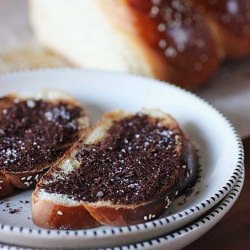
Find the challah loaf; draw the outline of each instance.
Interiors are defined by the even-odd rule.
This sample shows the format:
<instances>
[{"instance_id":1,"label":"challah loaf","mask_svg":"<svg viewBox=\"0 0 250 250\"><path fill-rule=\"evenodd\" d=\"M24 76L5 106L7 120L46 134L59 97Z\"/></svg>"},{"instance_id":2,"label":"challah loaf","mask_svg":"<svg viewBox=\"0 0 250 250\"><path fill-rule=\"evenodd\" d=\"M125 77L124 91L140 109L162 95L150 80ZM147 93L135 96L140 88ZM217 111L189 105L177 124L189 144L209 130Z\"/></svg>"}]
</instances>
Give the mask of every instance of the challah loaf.
<instances>
[{"instance_id":1,"label":"challah loaf","mask_svg":"<svg viewBox=\"0 0 250 250\"><path fill-rule=\"evenodd\" d=\"M237 58L248 55L250 51L250 0L244 0L111 0L52 0L31 0L30 5L31 22L36 35L43 45L62 54L76 65L81 67L129 72L157 78L189 88L202 84L214 75L222 61L228 58Z\"/></svg>"}]
</instances>

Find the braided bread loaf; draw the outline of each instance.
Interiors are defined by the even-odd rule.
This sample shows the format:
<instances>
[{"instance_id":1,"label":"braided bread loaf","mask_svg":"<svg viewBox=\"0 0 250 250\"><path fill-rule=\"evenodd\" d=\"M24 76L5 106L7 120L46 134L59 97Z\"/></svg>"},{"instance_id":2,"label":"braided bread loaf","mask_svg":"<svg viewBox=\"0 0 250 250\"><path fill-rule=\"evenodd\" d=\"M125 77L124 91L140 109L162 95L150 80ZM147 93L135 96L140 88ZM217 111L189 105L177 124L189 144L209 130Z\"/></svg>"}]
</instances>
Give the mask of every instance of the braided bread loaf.
<instances>
[{"instance_id":1,"label":"braided bread loaf","mask_svg":"<svg viewBox=\"0 0 250 250\"><path fill-rule=\"evenodd\" d=\"M43 45L59 52L75 64L79 66L100 69L114 70L133 73L153 77L180 85L186 88L192 88L206 82L218 69L223 60L242 57L250 54L250 0L117 0L74 0L70 1L64 0L34 0L30 2L31 12L31 20L35 33Z\"/></svg>"}]
</instances>

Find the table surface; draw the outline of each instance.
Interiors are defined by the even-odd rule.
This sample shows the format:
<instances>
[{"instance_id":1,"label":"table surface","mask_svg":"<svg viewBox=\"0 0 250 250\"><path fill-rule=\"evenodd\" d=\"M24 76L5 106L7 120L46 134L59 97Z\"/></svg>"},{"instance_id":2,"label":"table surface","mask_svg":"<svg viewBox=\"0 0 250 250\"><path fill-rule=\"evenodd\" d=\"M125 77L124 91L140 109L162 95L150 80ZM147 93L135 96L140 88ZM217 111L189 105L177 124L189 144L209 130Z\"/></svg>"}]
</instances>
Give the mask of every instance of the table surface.
<instances>
[{"instance_id":1,"label":"table surface","mask_svg":"<svg viewBox=\"0 0 250 250\"><path fill-rule=\"evenodd\" d=\"M241 193L238 199L231 209L226 215L218 224L202 237L184 249L187 250L208 250L212 249L229 250L246 250L250 249L250 198L249 194L250 190L250 137L243 140L245 152L245 180L243 188Z\"/></svg>"}]
</instances>

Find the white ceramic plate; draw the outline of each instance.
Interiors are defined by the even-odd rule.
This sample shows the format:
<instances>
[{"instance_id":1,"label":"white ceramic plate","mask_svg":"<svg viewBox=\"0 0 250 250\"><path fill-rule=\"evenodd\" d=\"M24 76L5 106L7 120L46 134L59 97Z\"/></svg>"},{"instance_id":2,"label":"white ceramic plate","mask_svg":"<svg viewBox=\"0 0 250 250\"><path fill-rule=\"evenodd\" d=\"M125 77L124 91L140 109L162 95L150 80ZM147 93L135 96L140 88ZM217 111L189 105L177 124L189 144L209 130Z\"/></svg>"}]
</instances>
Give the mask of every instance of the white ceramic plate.
<instances>
[{"instance_id":1,"label":"white ceramic plate","mask_svg":"<svg viewBox=\"0 0 250 250\"><path fill-rule=\"evenodd\" d=\"M244 180L244 168L242 171L234 186L224 199L215 206L209 213L195 221L190 225L174 232L150 240L135 244L113 248L104 249L107 250L133 250L137 249L144 250L175 250L180 249L190 244L199 238L207 232L219 222L223 218L233 205L236 201L239 196L243 186Z\"/></svg>"},{"instance_id":2,"label":"white ceramic plate","mask_svg":"<svg viewBox=\"0 0 250 250\"><path fill-rule=\"evenodd\" d=\"M35 92L45 88L53 88L65 90L73 95L84 104L93 121L97 120L104 112L120 108L130 111L137 111L144 107L149 108L159 108L171 114L177 119L181 126L195 143L199 149L200 154L201 172L200 182L195 185L193 194L183 203L184 196L177 199L160 219L128 227L110 227L104 226L94 229L71 231L47 230L37 228L30 219L30 204L21 203L20 200L30 200L30 191L12 197L0 204L0 230L0 241L8 243L39 247L78 247L82 246L89 247L102 247L129 243L147 239L175 230L195 219L207 211L220 201L231 189L235 183L242 168L243 162L243 151L241 141L229 122L218 112L199 98L188 92L171 85L146 78L116 73L99 72L74 69L62 69L60 70L43 70L13 74L0 77L0 94L4 95L10 92ZM9 209L18 208L23 206L19 213L9 214ZM8 203L10 208L5 208Z\"/></svg>"},{"instance_id":3,"label":"white ceramic plate","mask_svg":"<svg viewBox=\"0 0 250 250\"><path fill-rule=\"evenodd\" d=\"M237 180L236 184L234 186L224 199L217 204L210 212L198 219L192 224L177 231L149 240L129 245L119 246L112 248L106 248L102 250L105 250L154 250L175 250L180 249L190 244L199 238L207 232L221 220L224 216L230 209L236 201L242 189L244 181L244 169L243 169ZM35 249L19 247L17 246L11 246L4 244L0 244L1 249L7 250L35 250Z\"/></svg>"}]
</instances>

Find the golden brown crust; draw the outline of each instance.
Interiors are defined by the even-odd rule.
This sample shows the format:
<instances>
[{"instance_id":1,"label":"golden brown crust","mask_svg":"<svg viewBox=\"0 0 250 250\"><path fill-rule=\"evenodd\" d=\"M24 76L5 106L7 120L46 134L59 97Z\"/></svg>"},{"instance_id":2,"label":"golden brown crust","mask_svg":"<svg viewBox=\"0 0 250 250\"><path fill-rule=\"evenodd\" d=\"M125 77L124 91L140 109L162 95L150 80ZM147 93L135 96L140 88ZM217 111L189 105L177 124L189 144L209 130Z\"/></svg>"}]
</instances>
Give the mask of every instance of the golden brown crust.
<instances>
[{"instance_id":1,"label":"golden brown crust","mask_svg":"<svg viewBox=\"0 0 250 250\"><path fill-rule=\"evenodd\" d=\"M73 229L87 228L96 227L101 224L95 220L88 212L83 205L71 206L62 205L58 205L51 201L38 199L35 192L32 195L32 218L34 223L39 226L45 228Z\"/></svg>"},{"instance_id":2,"label":"golden brown crust","mask_svg":"<svg viewBox=\"0 0 250 250\"><path fill-rule=\"evenodd\" d=\"M170 195L161 198L151 202L145 204L141 204L133 206L124 206L126 205L121 206L117 205L118 206L98 205L92 204L90 203L85 205L85 207L94 218L98 221L103 224L117 226L131 225L141 223L152 220L155 218L160 216L169 205L175 195L176 190L172 190Z\"/></svg>"},{"instance_id":3,"label":"golden brown crust","mask_svg":"<svg viewBox=\"0 0 250 250\"><path fill-rule=\"evenodd\" d=\"M102 224L118 226L130 225L144 222L152 220L155 218L160 216L169 205L175 196L176 189L171 190L168 195L148 203L127 206L127 205L110 205L103 203L79 203L79 205L64 205L52 200L39 199L38 196L39 188L32 195L32 219L35 224L41 227L46 228L72 229L89 228L100 226Z\"/></svg>"},{"instance_id":4,"label":"golden brown crust","mask_svg":"<svg viewBox=\"0 0 250 250\"><path fill-rule=\"evenodd\" d=\"M12 183L11 184L10 180L6 177L7 176L0 173L0 197L9 195L10 194L14 192L14 187Z\"/></svg>"},{"instance_id":5,"label":"golden brown crust","mask_svg":"<svg viewBox=\"0 0 250 250\"><path fill-rule=\"evenodd\" d=\"M186 88L192 88L207 81L217 70L220 62L219 57L219 51L205 20L193 7L188 5L182 0L175 1L182 5L185 11L177 13L179 10L172 7L172 1L157 1L160 3L155 6L151 0L122 0L120 1L108 1L100 3L102 10L113 25L122 36L127 37L127 41L137 49L150 66L153 76L162 80L177 84ZM182 16L176 20L173 16L171 21L165 21L164 13L169 9ZM158 11L154 17L152 14L152 9ZM192 24L186 23L192 19ZM183 39L180 39L180 32ZM176 24L176 28L172 27Z\"/></svg>"}]
</instances>

